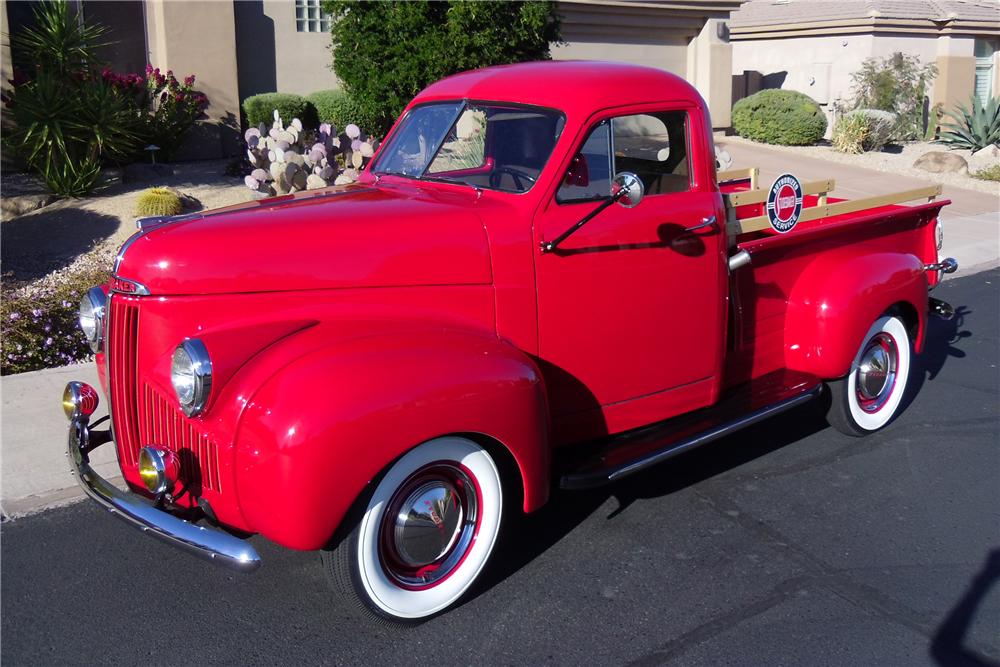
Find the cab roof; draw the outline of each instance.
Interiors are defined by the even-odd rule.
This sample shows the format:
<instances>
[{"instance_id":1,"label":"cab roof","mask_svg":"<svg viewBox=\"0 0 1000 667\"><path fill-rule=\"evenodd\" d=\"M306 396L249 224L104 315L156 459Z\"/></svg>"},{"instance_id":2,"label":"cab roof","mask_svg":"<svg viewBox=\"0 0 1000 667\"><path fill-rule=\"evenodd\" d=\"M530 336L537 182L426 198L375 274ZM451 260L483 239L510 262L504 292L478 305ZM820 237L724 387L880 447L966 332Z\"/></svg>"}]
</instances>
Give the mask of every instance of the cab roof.
<instances>
[{"instance_id":1,"label":"cab roof","mask_svg":"<svg viewBox=\"0 0 1000 667\"><path fill-rule=\"evenodd\" d=\"M701 107L705 104L696 89L680 77L659 69L623 63L595 61L542 61L490 67L456 74L432 84L416 96L410 106L431 101L447 99L466 99L513 102L560 109L570 115L588 115L596 110L614 106L669 101L688 101Z\"/></svg>"}]
</instances>

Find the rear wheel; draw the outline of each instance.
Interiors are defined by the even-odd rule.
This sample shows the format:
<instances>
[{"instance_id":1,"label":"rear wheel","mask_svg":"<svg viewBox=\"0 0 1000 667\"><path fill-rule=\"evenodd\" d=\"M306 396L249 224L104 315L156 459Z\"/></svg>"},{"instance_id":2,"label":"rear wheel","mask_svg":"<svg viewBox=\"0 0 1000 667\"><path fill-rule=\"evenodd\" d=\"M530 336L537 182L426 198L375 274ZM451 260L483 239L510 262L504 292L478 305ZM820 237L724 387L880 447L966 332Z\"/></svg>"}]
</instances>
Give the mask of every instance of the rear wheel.
<instances>
[{"instance_id":1,"label":"rear wheel","mask_svg":"<svg viewBox=\"0 0 1000 667\"><path fill-rule=\"evenodd\" d=\"M483 569L496 542L500 525L503 503L500 472L490 455L480 446L466 438L444 437L422 444L401 457L383 475L371 494L361 500L352 518L348 533L332 551L322 551L322 559L329 581L340 594L354 600L361 608L378 619L403 623L422 621L450 607L466 593Z\"/></svg>"},{"instance_id":2,"label":"rear wheel","mask_svg":"<svg viewBox=\"0 0 1000 667\"><path fill-rule=\"evenodd\" d=\"M846 377L828 384L831 396L831 403L827 417L830 424L839 431L852 436L862 436L878 430L884 426L897 414L909 377L911 353L909 334L905 325L898 317L886 315L878 319L869 330L853 362L849 373Z\"/></svg>"}]
</instances>

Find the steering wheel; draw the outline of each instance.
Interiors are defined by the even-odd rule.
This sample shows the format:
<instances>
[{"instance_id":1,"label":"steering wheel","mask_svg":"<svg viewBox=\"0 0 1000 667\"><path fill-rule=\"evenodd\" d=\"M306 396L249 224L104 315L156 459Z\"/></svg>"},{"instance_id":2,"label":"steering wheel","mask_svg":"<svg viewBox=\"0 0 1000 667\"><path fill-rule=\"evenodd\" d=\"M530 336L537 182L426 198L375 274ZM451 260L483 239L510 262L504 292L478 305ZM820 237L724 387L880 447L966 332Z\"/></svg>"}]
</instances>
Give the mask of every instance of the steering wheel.
<instances>
[{"instance_id":1,"label":"steering wheel","mask_svg":"<svg viewBox=\"0 0 1000 667\"><path fill-rule=\"evenodd\" d=\"M493 188L499 188L502 174L510 174L519 193L526 190L522 178L532 184L536 182L536 178L516 168L507 166L498 166L490 174L490 186Z\"/></svg>"}]
</instances>

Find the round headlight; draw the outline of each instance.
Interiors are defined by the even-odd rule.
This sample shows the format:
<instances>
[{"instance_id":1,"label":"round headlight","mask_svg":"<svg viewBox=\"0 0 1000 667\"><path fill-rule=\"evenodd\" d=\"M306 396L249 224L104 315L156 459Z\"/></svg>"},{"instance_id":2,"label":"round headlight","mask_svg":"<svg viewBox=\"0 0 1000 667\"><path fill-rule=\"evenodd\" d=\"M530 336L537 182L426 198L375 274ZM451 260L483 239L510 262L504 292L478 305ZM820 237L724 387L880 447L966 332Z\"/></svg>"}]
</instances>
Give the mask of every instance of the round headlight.
<instances>
[{"instance_id":1,"label":"round headlight","mask_svg":"<svg viewBox=\"0 0 1000 667\"><path fill-rule=\"evenodd\" d=\"M79 323L92 349L96 352L100 349L102 337L102 328L107 298L102 289L97 286L88 290L81 300L79 308Z\"/></svg>"},{"instance_id":2,"label":"round headlight","mask_svg":"<svg viewBox=\"0 0 1000 667\"><path fill-rule=\"evenodd\" d=\"M211 390L212 372L212 365L205 346L199 339L190 339L181 343L174 351L171 366L171 380L180 405L185 414L190 417L201 413L204 409Z\"/></svg>"}]
</instances>

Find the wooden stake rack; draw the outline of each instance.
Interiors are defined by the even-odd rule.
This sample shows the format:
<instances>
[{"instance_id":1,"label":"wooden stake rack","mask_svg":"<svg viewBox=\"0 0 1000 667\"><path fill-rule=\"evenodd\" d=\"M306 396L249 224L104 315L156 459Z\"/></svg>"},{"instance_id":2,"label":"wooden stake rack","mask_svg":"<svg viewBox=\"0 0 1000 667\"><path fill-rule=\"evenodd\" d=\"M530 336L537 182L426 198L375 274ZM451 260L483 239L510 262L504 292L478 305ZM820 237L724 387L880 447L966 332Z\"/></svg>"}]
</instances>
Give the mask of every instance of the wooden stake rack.
<instances>
[{"instance_id":1,"label":"wooden stake rack","mask_svg":"<svg viewBox=\"0 0 1000 667\"><path fill-rule=\"evenodd\" d=\"M835 189L835 179L802 182L802 195L818 195L817 205L803 209L798 222L811 221L864 210L922 199L931 202L942 193L941 184L903 191L895 193L833 203L828 203L828 194ZM767 215L738 219L736 215L736 207L767 202L769 189L758 189L759 169L748 169L723 171L718 173L718 181L750 180L751 190L724 194L727 210L727 231L731 237L771 228Z\"/></svg>"}]
</instances>

